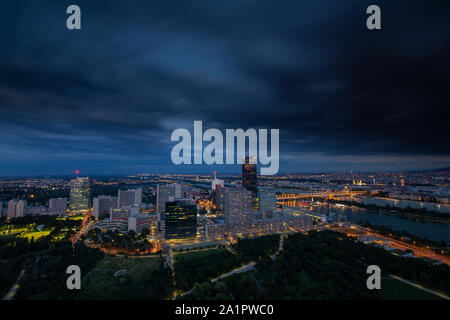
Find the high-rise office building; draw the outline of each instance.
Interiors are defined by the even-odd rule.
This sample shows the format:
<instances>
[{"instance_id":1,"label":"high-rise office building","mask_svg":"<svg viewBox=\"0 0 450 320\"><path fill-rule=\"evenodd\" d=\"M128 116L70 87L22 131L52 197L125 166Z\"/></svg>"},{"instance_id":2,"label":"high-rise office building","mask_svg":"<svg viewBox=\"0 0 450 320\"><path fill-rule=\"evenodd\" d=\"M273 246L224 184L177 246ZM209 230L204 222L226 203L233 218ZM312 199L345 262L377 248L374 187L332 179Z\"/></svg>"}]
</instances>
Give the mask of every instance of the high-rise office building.
<instances>
[{"instance_id":1,"label":"high-rise office building","mask_svg":"<svg viewBox=\"0 0 450 320\"><path fill-rule=\"evenodd\" d=\"M178 201L165 202L165 239L191 239L196 237L197 229L197 206L192 201L178 200Z\"/></svg>"},{"instance_id":2,"label":"high-rise office building","mask_svg":"<svg viewBox=\"0 0 450 320\"><path fill-rule=\"evenodd\" d=\"M93 218L94 216L97 220L98 219L103 215L110 213L110 209L113 208L117 208L118 199L117 197L105 196L100 196L93 199Z\"/></svg>"},{"instance_id":3,"label":"high-rise office building","mask_svg":"<svg viewBox=\"0 0 450 320\"><path fill-rule=\"evenodd\" d=\"M215 205L217 209L218 207L218 192L219 188L224 187L224 180L218 179L217 179L216 175L216 171L214 171L214 178L212 181L212 189L211 193L212 197L212 201Z\"/></svg>"},{"instance_id":4,"label":"high-rise office building","mask_svg":"<svg viewBox=\"0 0 450 320\"><path fill-rule=\"evenodd\" d=\"M159 215L159 219L163 218L165 211L165 206L166 202L170 201L174 201L178 199L181 199L182 194L181 189L181 185L179 184L168 184L166 185L157 185L157 212Z\"/></svg>"},{"instance_id":5,"label":"high-rise office building","mask_svg":"<svg viewBox=\"0 0 450 320\"><path fill-rule=\"evenodd\" d=\"M119 190L118 193L118 206L119 208L136 205L141 205L142 201L142 188L136 188L138 189Z\"/></svg>"},{"instance_id":6,"label":"high-rise office building","mask_svg":"<svg viewBox=\"0 0 450 320\"><path fill-rule=\"evenodd\" d=\"M271 217L273 213L276 209L277 207L277 203L276 194L274 190L270 189L259 189L258 191L259 211L262 215L262 217L266 218Z\"/></svg>"},{"instance_id":7,"label":"high-rise office building","mask_svg":"<svg viewBox=\"0 0 450 320\"><path fill-rule=\"evenodd\" d=\"M88 177L78 177L70 181L70 202L69 206L71 214L84 214L88 213L89 209L90 186L90 182Z\"/></svg>"},{"instance_id":8,"label":"high-rise office building","mask_svg":"<svg viewBox=\"0 0 450 320\"><path fill-rule=\"evenodd\" d=\"M244 188L235 188L226 187L218 189L218 209L224 213L225 219L225 224L232 224L241 219L248 213L252 211L252 193Z\"/></svg>"},{"instance_id":9,"label":"high-rise office building","mask_svg":"<svg viewBox=\"0 0 450 320\"><path fill-rule=\"evenodd\" d=\"M243 182L243 187L252 192L256 194L257 190L257 165L255 164L251 164L248 156L245 157L245 162L242 166Z\"/></svg>"},{"instance_id":10,"label":"high-rise office building","mask_svg":"<svg viewBox=\"0 0 450 320\"><path fill-rule=\"evenodd\" d=\"M252 207L254 211L258 210L257 185L257 166L256 162L255 164L250 163L250 159L247 155L245 158L244 164L242 165L243 183L243 187L245 188L252 193Z\"/></svg>"},{"instance_id":11,"label":"high-rise office building","mask_svg":"<svg viewBox=\"0 0 450 320\"><path fill-rule=\"evenodd\" d=\"M0 218L3 217L3 202L0 202Z\"/></svg>"},{"instance_id":12,"label":"high-rise office building","mask_svg":"<svg viewBox=\"0 0 450 320\"><path fill-rule=\"evenodd\" d=\"M66 215L67 213L67 199L65 198L53 198L49 199L49 211L48 209L49 214L54 215Z\"/></svg>"}]
</instances>

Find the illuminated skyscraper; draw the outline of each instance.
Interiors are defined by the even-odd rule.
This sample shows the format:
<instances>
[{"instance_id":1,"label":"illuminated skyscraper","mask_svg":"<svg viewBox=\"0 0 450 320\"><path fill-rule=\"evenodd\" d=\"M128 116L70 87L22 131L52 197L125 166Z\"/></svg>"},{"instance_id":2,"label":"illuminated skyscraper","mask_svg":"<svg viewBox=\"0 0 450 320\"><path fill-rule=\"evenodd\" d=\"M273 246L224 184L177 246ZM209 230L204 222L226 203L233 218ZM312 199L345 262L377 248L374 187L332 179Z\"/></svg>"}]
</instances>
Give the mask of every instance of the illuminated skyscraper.
<instances>
[{"instance_id":1,"label":"illuminated skyscraper","mask_svg":"<svg viewBox=\"0 0 450 320\"><path fill-rule=\"evenodd\" d=\"M244 164L242 165L243 183L243 187L245 188L252 193L253 206L253 210L258 210L257 185L257 164L251 164L247 155L245 158Z\"/></svg>"},{"instance_id":2,"label":"illuminated skyscraper","mask_svg":"<svg viewBox=\"0 0 450 320\"><path fill-rule=\"evenodd\" d=\"M196 237L197 229L197 206L190 201L178 200L180 201L165 202L165 239L190 239Z\"/></svg>"},{"instance_id":3,"label":"illuminated skyscraper","mask_svg":"<svg viewBox=\"0 0 450 320\"><path fill-rule=\"evenodd\" d=\"M218 192L219 188L224 187L224 180L217 179L216 175L216 171L214 171L214 178L212 181L212 189L211 193L212 197L212 200L216 207L217 209L218 207Z\"/></svg>"},{"instance_id":4,"label":"illuminated skyscraper","mask_svg":"<svg viewBox=\"0 0 450 320\"><path fill-rule=\"evenodd\" d=\"M166 202L171 201L173 201L181 198L182 197L181 186L180 184L175 184L159 185L158 183L157 188L157 212L159 215L163 215L165 211L165 206Z\"/></svg>"},{"instance_id":5,"label":"illuminated skyscraper","mask_svg":"<svg viewBox=\"0 0 450 320\"><path fill-rule=\"evenodd\" d=\"M71 214L84 214L88 213L89 209L90 184L88 176L82 178L78 177L70 181L70 203L69 208Z\"/></svg>"}]
</instances>

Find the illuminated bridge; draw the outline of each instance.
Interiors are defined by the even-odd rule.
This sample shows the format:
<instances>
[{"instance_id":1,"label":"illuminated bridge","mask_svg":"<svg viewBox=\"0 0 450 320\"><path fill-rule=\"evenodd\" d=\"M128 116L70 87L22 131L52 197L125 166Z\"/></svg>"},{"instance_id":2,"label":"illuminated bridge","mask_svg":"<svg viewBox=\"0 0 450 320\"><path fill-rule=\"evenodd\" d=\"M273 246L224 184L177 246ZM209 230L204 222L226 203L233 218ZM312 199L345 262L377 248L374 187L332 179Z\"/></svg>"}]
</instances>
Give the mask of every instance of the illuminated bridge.
<instances>
[{"instance_id":1,"label":"illuminated bridge","mask_svg":"<svg viewBox=\"0 0 450 320\"><path fill-rule=\"evenodd\" d=\"M314 201L314 198L343 199L347 198L349 199L354 196L367 194L367 191L349 191L346 190L342 191L329 191L310 193L278 193L276 197L278 201L301 200L308 201L310 200Z\"/></svg>"}]
</instances>

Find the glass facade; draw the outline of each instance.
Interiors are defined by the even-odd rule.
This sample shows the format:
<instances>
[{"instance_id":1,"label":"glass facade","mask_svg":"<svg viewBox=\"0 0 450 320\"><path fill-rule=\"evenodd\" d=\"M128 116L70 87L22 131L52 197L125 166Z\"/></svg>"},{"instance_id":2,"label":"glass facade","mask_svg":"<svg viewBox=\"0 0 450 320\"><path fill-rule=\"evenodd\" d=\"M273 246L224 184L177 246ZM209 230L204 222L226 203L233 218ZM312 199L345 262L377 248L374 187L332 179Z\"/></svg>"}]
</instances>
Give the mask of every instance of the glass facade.
<instances>
[{"instance_id":1,"label":"glass facade","mask_svg":"<svg viewBox=\"0 0 450 320\"><path fill-rule=\"evenodd\" d=\"M77 178L70 181L70 203L69 208L71 214L84 214L88 213L89 209L90 185L89 178Z\"/></svg>"},{"instance_id":2,"label":"glass facade","mask_svg":"<svg viewBox=\"0 0 450 320\"><path fill-rule=\"evenodd\" d=\"M191 239L196 237L197 229L197 205L184 201L174 201L172 202L166 202L165 207L165 239Z\"/></svg>"}]
</instances>

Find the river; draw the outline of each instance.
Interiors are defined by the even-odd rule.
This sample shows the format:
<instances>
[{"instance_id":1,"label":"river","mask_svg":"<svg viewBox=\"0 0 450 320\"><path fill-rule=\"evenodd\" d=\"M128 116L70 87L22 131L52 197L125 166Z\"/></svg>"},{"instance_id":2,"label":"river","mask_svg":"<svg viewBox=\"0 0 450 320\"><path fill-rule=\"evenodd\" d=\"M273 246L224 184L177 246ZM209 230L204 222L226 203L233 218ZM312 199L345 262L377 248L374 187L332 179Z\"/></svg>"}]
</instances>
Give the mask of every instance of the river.
<instances>
[{"instance_id":1,"label":"river","mask_svg":"<svg viewBox=\"0 0 450 320\"><path fill-rule=\"evenodd\" d=\"M332 205L328 206L325 205L321 206L315 206L312 211L328 214L329 211L342 215L346 215L347 221L353 222L366 221L374 225L383 225L398 231L407 230L410 234L436 241L440 241L444 240L447 244L450 244L450 224L442 224L430 222L420 222L416 220L404 218L392 215L382 214L376 211L347 206L343 207Z\"/></svg>"}]
</instances>

